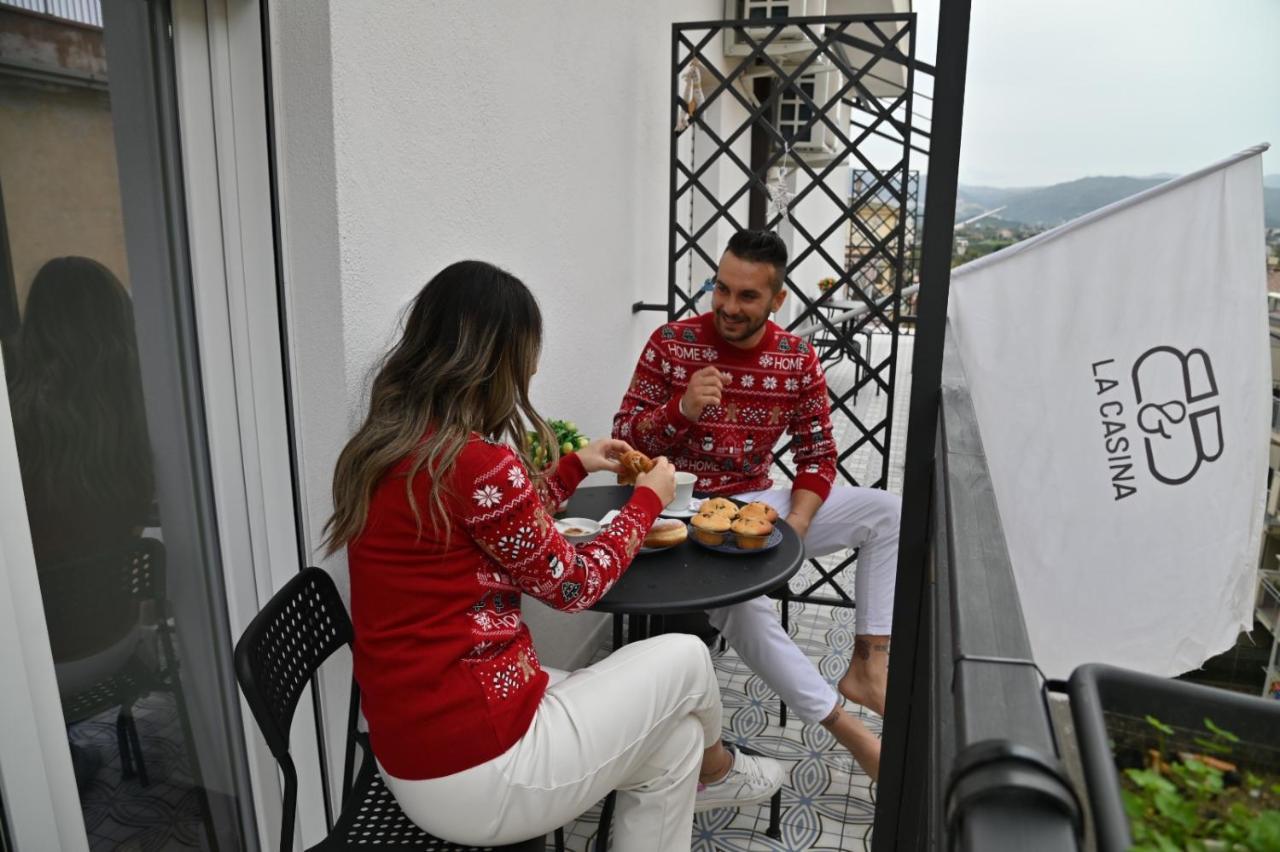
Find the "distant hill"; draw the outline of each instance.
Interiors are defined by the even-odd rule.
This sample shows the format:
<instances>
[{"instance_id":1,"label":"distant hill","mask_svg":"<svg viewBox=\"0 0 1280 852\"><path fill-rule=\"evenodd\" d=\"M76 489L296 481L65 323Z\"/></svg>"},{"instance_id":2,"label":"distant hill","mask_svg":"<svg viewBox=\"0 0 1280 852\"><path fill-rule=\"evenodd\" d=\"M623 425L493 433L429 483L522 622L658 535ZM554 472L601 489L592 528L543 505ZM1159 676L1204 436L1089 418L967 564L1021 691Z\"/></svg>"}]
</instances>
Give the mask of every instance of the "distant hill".
<instances>
[{"instance_id":1,"label":"distant hill","mask_svg":"<svg viewBox=\"0 0 1280 852\"><path fill-rule=\"evenodd\" d=\"M997 215L1004 220L1023 224L1047 227L1059 224L1164 182L1168 177L1161 175L1149 177L1089 177L1045 187L1005 188L961 185L958 189L956 217L960 221L999 207L1005 207ZM1271 175L1264 179L1264 202L1266 226L1280 228L1280 175Z\"/></svg>"}]
</instances>

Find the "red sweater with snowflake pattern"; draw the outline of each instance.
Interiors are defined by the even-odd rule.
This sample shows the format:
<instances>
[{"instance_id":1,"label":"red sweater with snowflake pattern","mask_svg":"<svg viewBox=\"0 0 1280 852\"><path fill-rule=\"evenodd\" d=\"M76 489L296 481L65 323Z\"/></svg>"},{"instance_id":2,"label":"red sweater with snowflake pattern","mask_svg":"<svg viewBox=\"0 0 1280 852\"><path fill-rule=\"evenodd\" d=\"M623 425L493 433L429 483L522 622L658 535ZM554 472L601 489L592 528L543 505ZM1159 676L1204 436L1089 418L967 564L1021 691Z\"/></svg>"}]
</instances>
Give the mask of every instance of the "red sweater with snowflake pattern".
<instances>
[{"instance_id":1,"label":"red sweater with snowflake pattern","mask_svg":"<svg viewBox=\"0 0 1280 852\"><path fill-rule=\"evenodd\" d=\"M449 472L444 502L453 527L449 538L434 528L428 512L430 477L422 471L412 486L424 519L421 537L406 494L407 459L387 474L375 488L364 530L348 547L354 639L354 669L374 755L393 777L414 780L447 776L498 757L527 731L547 684L519 606L524 592L560 610L574 612L588 609L608 591L627 567L663 505L651 489L638 487L619 515L593 541L573 546L556 530L551 513L587 475L576 454L567 455L540 488L532 483L522 462L511 448L472 437Z\"/></svg>"},{"instance_id":2,"label":"red sweater with snowflake pattern","mask_svg":"<svg viewBox=\"0 0 1280 852\"><path fill-rule=\"evenodd\" d=\"M715 327L712 313L662 325L651 336L640 357L630 385L613 422L613 437L627 441L649 455L666 455L679 470L697 474L697 491L727 495L767 489L773 484L769 476L775 445L784 432L789 433L796 474L792 489L807 489L826 499L836 476L836 445L832 437L825 380L817 354L808 343L767 320L765 333L758 345L746 350L723 341ZM685 417L678 407L693 372L713 364L726 376L721 404L706 406L696 423Z\"/></svg>"}]
</instances>

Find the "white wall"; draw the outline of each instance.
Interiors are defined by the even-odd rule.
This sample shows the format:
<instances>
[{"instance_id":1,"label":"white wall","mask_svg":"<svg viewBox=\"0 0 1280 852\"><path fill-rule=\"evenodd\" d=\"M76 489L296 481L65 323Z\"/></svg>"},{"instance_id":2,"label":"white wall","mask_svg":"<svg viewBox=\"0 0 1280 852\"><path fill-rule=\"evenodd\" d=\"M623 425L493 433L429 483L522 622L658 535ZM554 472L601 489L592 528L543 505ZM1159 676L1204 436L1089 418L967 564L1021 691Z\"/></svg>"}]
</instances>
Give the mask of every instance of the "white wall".
<instances>
[{"instance_id":1,"label":"white wall","mask_svg":"<svg viewBox=\"0 0 1280 852\"><path fill-rule=\"evenodd\" d=\"M815 250L791 270L791 277L811 301L821 295L816 281L826 277L838 277L842 274L849 229L845 222L822 242L822 247L835 266ZM812 236L817 237L845 213L821 187L815 186L791 209L792 218ZM841 165L831 170L823 181L836 198L848 200L850 173L848 166ZM794 194L798 195L814 183L808 174L791 162L790 168L795 172ZM803 308L802 302L792 294L782 312L781 322L790 321L799 315ZM793 262L810 244L796 232L789 248ZM814 162L809 165L816 174L821 174L827 163Z\"/></svg>"},{"instance_id":2,"label":"white wall","mask_svg":"<svg viewBox=\"0 0 1280 852\"><path fill-rule=\"evenodd\" d=\"M668 0L435 3L388 0L375 3L280 4L273 27L278 133L297 411L310 539L315 543L329 508L329 478L335 457L361 414L370 366L389 344L401 309L433 274L455 259L478 258L499 264L523 279L538 296L546 321L543 359L534 384L534 401L546 416L574 419L588 436L605 436L643 340L661 316L629 313L632 301L665 301L671 21L719 18L722 5L715 0ZM604 616L566 616L530 606L526 614L543 657L551 665L568 665Z\"/></svg>"}]
</instances>

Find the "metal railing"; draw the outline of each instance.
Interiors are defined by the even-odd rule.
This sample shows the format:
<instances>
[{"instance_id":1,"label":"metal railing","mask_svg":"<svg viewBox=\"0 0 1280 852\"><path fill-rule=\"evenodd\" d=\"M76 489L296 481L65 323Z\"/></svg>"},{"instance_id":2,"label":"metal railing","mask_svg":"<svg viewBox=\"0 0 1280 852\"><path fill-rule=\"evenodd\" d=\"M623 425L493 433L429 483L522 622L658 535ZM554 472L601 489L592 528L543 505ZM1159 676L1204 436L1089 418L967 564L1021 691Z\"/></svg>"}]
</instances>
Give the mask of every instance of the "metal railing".
<instances>
[{"instance_id":1,"label":"metal railing","mask_svg":"<svg viewBox=\"0 0 1280 852\"><path fill-rule=\"evenodd\" d=\"M1080 806L1059 765L1043 684L1032 657L972 403L955 350L947 339L946 319L969 30L970 0L941 3L920 278L926 285L918 299L904 483L902 521L887 702L873 850L954 849L988 852L1078 850Z\"/></svg>"},{"instance_id":2,"label":"metal railing","mask_svg":"<svg viewBox=\"0 0 1280 852\"><path fill-rule=\"evenodd\" d=\"M928 615L922 626L926 632L923 692L913 692L912 702L930 709L918 717L916 734L928 742L928 847L992 852L1025 850L1073 852L1081 847L1082 807L1060 763L1042 677L1034 662L975 413L953 340L945 341L929 545L930 576L925 589Z\"/></svg>"}]
</instances>

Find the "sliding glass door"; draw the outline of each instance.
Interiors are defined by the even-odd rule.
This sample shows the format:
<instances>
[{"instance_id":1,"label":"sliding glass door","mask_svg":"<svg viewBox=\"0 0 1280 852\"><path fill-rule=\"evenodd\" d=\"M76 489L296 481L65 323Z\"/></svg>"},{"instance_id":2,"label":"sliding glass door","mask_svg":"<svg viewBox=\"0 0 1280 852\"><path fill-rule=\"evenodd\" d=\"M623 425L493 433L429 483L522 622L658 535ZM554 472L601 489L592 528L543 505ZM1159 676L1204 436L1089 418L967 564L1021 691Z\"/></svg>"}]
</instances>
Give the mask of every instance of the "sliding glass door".
<instances>
[{"instance_id":1,"label":"sliding glass door","mask_svg":"<svg viewBox=\"0 0 1280 852\"><path fill-rule=\"evenodd\" d=\"M22 607L21 589L38 590L38 599L24 602L42 611L48 645L0 659L0 674L38 679L41 666L52 667L57 692L31 692L32 705L59 714L89 849L256 849L242 720L230 662L231 632L213 500L188 248L168 4L160 1L0 3L0 218L0 343L10 416L0 424L0 455L15 454L21 482L0 483L0 512L24 514L31 545L6 543L0 558L0 591ZM0 778L6 803L23 777L3 753Z\"/></svg>"}]
</instances>

